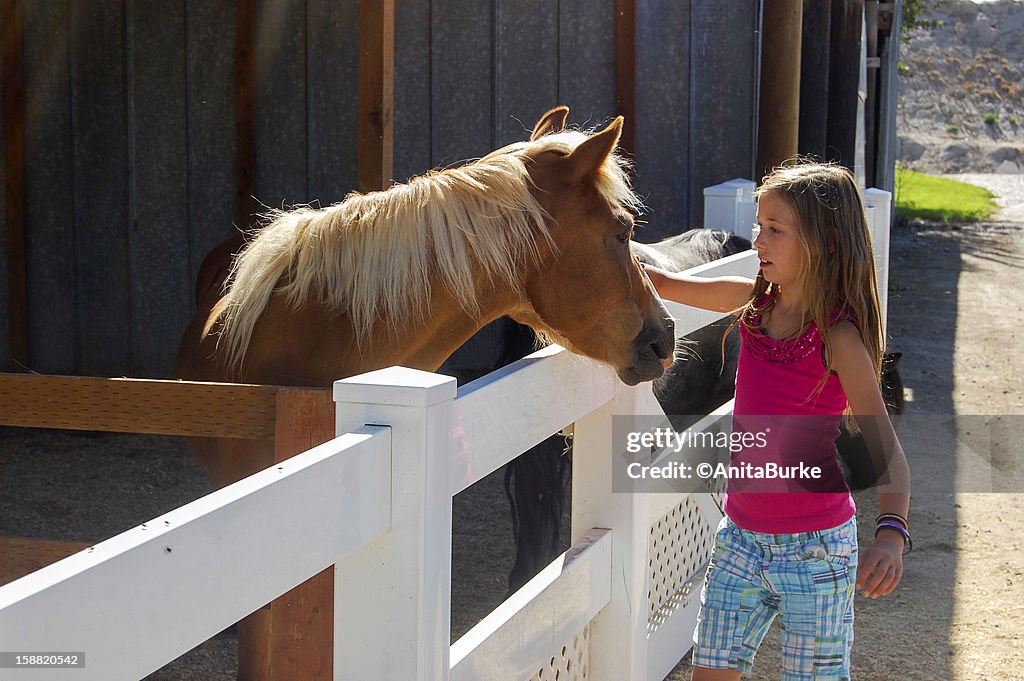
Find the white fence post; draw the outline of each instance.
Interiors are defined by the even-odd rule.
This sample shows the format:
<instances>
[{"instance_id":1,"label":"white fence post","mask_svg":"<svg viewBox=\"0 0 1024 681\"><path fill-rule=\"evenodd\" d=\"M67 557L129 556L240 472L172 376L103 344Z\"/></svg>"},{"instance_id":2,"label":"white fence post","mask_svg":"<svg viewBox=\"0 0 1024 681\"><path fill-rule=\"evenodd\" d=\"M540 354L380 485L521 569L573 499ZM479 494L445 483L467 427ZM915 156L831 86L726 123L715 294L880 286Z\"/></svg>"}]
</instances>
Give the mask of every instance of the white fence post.
<instances>
[{"instance_id":1,"label":"white fence post","mask_svg":"<svg viewBox=\"0 0 1024 681\"><path fill-rule=\"evenodd\" d=\"M892 203L892 194L887 191L875 188L870 188L863 191L866 213L873 246L877 282L880 301L880 310L883 333L886 331L889 246Z\"/></svg>"},{"instance_id":2,"label":"white fence post","mask_svg":"<svg viewBox=\"0 0 1024 681\"><path fill-rule=\"evenodd\" d=\"M751 239L752 229L756 214L756 206L753 199L753 193L756 185L753 181L741 178L735 178L726 182L704 188L704 227L711 229L724 229L744 238Z\"/></svg>"},{"instance_id":3,"label":"white fence post","mask_svg":"<svg viewBox=\"0 0 1024 681\"><path fill-rule=\"evenodd\" d=\"M456 379L400 367L392 367L335 382L334 389L339 434L368 423L392 427L391 530L335 566L335 679L387 681L421 681L446 679L449 672L452 508L450 452ZM341 523L359 522L352 518L338 518Z\"/></svg>"},{"instance_id":4,"label":"white fence post","mask_svg":"<svg viewBox=\"0 0 1024 681\"><path fill-rule=\"evenodd\" d=\"M575 423L573 443L572 522L572 543L576 542L592 528L612 529L611 602L595 617L590 630L590 678L594 681L635 681L647 678L648 564L649 509L647 496L643 494L613 492L613 466L618 455L613 448L613 428L631 428L637 413L643 414L647 403L640 391L651 391L651 384L645 383L633 389L620 383L612 400Z\"/></svg>"}]
</instances>

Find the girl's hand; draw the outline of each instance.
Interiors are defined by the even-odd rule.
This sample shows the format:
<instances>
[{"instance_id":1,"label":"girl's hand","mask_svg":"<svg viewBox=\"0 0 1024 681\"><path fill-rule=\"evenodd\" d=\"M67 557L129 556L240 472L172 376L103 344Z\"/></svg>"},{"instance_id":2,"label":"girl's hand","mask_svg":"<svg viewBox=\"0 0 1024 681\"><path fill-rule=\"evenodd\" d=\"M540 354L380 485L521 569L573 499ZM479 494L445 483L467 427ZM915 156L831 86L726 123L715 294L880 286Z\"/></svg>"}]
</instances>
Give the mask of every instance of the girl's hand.
<instances>
[{"instance_id":1,"label":"girl's hand","mask_svg":"<svg viewBox=\"0 0 1024 681\"><path fill-rule=\"evenodd\" d=\"M856 587L863 596L873 599L891 593L900 582L903 572L902 552L903 548L903 539L897 532L882 529L868 548L861 556L859 561Z\"/></svg>"}]
</instances>

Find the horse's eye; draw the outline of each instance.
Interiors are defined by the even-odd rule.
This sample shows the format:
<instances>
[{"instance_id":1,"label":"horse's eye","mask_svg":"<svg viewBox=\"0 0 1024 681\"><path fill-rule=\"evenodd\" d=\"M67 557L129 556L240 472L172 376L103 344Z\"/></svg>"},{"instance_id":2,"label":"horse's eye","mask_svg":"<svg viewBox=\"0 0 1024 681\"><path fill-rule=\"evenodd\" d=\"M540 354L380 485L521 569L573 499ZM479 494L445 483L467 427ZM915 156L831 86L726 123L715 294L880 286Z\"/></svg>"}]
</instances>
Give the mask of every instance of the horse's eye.
<instances>
[{"instance_id":1,"label":"horse's eye","mask_svg":"<svg viewBox=\"0 0 1024 681\"><path fill-rule=\"evenodd\" d=\"M629 242L633 235L633 231L634 230L630 229L617 235L617 238L620 243L625 244Z\"/></svg>"}]
</instances>

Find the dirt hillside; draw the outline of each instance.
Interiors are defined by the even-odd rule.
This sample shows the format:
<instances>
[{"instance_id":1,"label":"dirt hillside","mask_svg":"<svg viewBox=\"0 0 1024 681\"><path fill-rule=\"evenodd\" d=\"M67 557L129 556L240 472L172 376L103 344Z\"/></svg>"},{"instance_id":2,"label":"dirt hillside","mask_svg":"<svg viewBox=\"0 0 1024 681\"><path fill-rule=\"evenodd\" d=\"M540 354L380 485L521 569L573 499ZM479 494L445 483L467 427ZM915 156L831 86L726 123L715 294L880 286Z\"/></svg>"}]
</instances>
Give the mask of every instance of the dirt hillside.
<instances>
[{"instance_id":1,"label":"dirt hillside","mask_svg":"<svg viewBox=\"0 0 1024 681\"><path fill-rule=\"evenodd\" d=\"M901 47L898 109L899 158L909 167L931 173L1008 172L1017 173L1024 170L1024 4L1021 0L963 1L936 0L923 17L937 23L933 29L916 29Z\"/></svg>"}]
</instances>

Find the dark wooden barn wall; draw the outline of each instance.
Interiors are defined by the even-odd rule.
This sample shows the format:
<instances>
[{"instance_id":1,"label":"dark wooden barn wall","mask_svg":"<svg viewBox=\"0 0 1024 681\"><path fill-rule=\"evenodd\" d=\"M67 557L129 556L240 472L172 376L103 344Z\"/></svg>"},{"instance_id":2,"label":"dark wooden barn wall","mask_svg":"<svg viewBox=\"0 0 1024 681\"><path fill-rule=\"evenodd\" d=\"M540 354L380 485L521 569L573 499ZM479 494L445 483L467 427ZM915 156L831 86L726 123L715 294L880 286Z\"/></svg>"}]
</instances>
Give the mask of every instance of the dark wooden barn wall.
<instances>
[{"instance_id":1,"label":"dark wooden barn wall","mask_svg":"<svg viewBox=\"0 0 1024 681\"><path fill-rule=\"evenodd\" d=\"M9 306L10 292L8 280L8 232L9 228L7 213L7 185L6 162L0 162L0 197L0 218L3 222L3 229L0 229L0 368L8 367L11 356L10 329L11 314ZM0 30L0 55L6 54L8 47L7 43L10 39L8 31ZM8 98L10 86L0 69L0 97ZM0 134L0 159L5 159L7 151L6 134ZM6 131L5 106L0 106L0 131ZM6 15L0 12L0 20L6 19Z\"/></svg>"},{"instance_id":2,"label":"dark wooden barn wall","mask_svg":"<svg viewBox=\"0 0 1024 681\"><path fill-rule=\"evenodd\" d=\"M170 376L178 337L191 312L195 274L204 255L234 230L236 189L247 149L239 149L237 90L247 67L237 59L236 32L252 24L252 194L261 206L279 208L307 202L334 203L356 186L358 0L238 0L231 2L136 0L23 2L24 161L27 262L29 369L45 373ZM398 182L435 166L453 164L524 137L539 115L558 102L571 106L570 121L588 128L605 124L616 114L616 1L583 0L401 0L395 13L394 174ZM703 187L753 171L759 0L720 3L707 0L656 0L636 3L636 184L650 206L646 241L701 223ZM7 228L0 240L0 357L8 357Z\"/></svg>"},{"instance_id":3,"label":"dark wooden barn wall","mask_svg":"<svg viewBox=\"0 0 1024 681\"><path fill-rule=\"evenodd\" d=\"M637 4L637 186L647 198L650 225L646 241L703 225L703 188L737 177L752 178L756 145L757 83L760 23L760 3L756 0L736 0L729 2L654 0Z\"/></svg>"}]
</instances>

